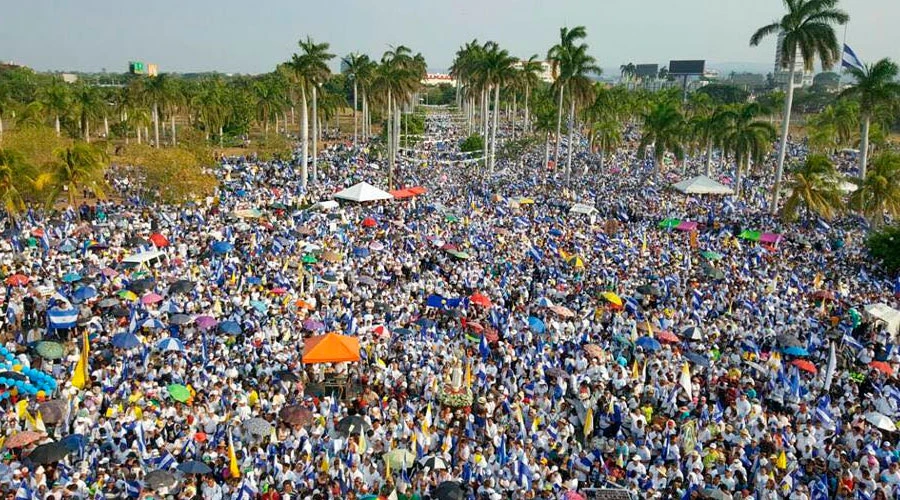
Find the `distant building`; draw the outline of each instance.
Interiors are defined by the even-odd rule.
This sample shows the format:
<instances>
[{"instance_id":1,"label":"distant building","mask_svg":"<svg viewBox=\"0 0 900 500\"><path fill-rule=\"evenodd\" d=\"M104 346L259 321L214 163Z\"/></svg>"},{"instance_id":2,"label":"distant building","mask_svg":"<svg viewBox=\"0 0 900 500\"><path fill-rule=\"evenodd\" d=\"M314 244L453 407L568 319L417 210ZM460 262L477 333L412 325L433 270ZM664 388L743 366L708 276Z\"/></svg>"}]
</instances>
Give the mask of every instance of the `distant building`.
<instances>
[{"instance_id":1,"label":"distant building","mask_svg":"<svg viewBox=\"0 0 900 500\"><path fill-rule=\"evenodd\" d=\"M730 75L728 82L729 83L735 86L743 88L746 90L752 90L758 88L764 87L766 83L765 76L761 74L753 73L737 73Z\"/></svg>"},{"instance_id":2,"label":"distant building","mask_svg":"<svg viewBox=\"0 0 900 500\"><path fill-rule=\"evenodd\" d=\"M813 80L813 86L822 88L828 91L833 92L840 90L840 85L841 77L838 73L830 72L824 72L816 75Z\"/></svg>"},{"instance_id":3,"label":"distant building","mask_svg":"<svg viewBox=\"0 0 900 500\"><path fill-rule=\"evenodd\" d=\"M781 55L781 49L784 39L784 34L780 33L777 39L776 45L774 79L776 84L783 86L787 84L790 72L789 61L783 61ZM805 70L805 61L802 54L798 48L795 59L794 72L794 87L807 87L813 85L813 72Z\"/></svg>"},{"instance_id":4,"label":"distant building","mask_svg":"<svg viewBox=\"0 0 900 500\"><path fill-rule=\"evenodd\" d=\"M541 70L539 74L539 78L544 82L551 83L554 81L552 69L552 65L547 61L538 61L541 66ZM515 69L521 69L526 61L521 60L514 64Z\"/></svg>"},{"instance_id":5,"label":"distant building","mask_svg":"<svg viewBox=\"0 0 900 500\"><path fill-rule=\"evenodd\" d=\"M712 69L706 68L703 74L703 78L707 80L718 80L720 76L720 75L719 71L715 69Z\"/></svg>"},{"instance_id":6,"label":"distant building","mask_svg":"<svg viewBox=\"0 0 900 500\"><path fill-rule=\"evenodd\" d=\"M442 73L428 73L422 83L425 85L433 85L448 84L455 87L456 85L456 81L451 75Z\"/></svg>"},{"instance_id":7,"label":"distant building","mask_svg":"<svg viewBox=\"0 0 900 500\"><path fill-rule=\"evenodd\" d=\"M61 73L60 75L63 81L70 84L75 83L78 81L78 77L76 74L68 73Z\"/></svg>"}]
</instances>

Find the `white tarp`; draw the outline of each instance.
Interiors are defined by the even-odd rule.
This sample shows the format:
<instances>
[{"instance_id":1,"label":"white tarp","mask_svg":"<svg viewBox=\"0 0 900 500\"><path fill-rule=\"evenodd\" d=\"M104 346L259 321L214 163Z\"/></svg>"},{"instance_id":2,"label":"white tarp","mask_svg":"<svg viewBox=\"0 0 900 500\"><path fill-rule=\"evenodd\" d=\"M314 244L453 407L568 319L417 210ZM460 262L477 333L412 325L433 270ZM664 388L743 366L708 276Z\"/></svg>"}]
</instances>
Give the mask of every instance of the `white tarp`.
<instances>
[{"instance_id":1,"label":"white tarp","mask_svg":"<svg viewBox=\"0 0 900 500\"><path fill-rule=\"evenodd\" d=\"M572 214L578 214L591 215L597 212L597 209L593 206L585 204L580 203L576 203L570 208L569 213Z\"/></svg>"},{"instance_id":2,"label":"white tarp","mask_svg":"<svg viewBox=\"0 0 900 500\"><path fill-rule=\"evenodd\" d=\"M733 194L733 190L729 187L718 182L704 175L700 175L693 178L682 181L672 185L673 188L685 194L709 194L728 195Z\"/></svg>"},{"instance_id":3,"label":"white tarp","mask_svg":"<svg viewBox=\"0 0 900 500\"><path fill-rule=\"evenodd\" d=\"M897 335L900 331L900 311L882 303L873 303L865 306L864 311L872 317L882 321L886 324L886 331L892 335Z\"/></svg>"},{"instance_id":4,"label":"white tarp","mask_svg":"<svg viewBox=\"0 0 900 500\"><path fill-rule=\"evenodd\" d=\"M335 194L334 197L338 199L342 199L357 202L365 202L383 200L393 199L393 196L387 192L380 189L365 182L361 182Z\"/></svg>"}]
</instances>

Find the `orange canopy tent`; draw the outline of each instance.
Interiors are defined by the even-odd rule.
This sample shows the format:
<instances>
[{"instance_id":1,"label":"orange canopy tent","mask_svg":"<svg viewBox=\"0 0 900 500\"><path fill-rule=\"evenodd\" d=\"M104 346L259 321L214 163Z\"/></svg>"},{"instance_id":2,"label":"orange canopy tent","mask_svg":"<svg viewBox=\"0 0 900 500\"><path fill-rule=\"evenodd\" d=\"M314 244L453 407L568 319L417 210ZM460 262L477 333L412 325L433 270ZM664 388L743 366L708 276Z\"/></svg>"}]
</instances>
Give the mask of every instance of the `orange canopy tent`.
<instances>
[{"instance_id":1,"label":"orange canopy tent","mask_svg":"<svg viewBox=\"0 0 900 500\"><path fill-rule=\"evenodd\" d=\"M302 362L308 364L323 363L351 362L360 360L360 347L358 338L341 335L334 333L327 333L329 334L311 337L304 341L304 348L302 358Z\"/></svg>"},{"instance_id":2,"label":"orange canopy tent","mask_svg":"<svg viewBox=\"0 0 900 500\"><path fill-rule=\"evenodd\" d=\"M401 199L410 198L416 195L409 190L405 189L398 189L400 190L395 190L388 192L396 199Z\"/></svg>"},{"instance_id":3,"label":"orange canopy tent","mask_svg":"<svg viewBox=\"0 0 900 500\"><path fill-rule=\"evenodd\" d=\"M407 189L407 192L408 191L414 195L421 195L426 193L427 189L423 187L419 186L415 186L417 187L412 187Z\"/></svg>"}]
</instances>

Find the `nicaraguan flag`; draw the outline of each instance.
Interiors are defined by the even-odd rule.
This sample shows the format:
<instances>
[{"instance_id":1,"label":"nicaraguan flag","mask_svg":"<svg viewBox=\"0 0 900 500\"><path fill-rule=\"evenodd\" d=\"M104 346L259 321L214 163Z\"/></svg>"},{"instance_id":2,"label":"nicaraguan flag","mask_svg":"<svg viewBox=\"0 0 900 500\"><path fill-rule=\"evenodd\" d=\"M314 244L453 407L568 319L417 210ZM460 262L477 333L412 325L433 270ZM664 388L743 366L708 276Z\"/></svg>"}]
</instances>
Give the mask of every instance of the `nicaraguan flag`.
<instances>
[{"instance_id":1,"label":"nicaraguan flag","mask_svg":"<svg viewBox=\"0 0 900 500\"><path fill-rule=\"evenodd\" d=\"M851 48L846 44L843 45L842 67L847 69L854 68L860 70L864 70L864 65Z\"/></svg>"},{"instance_id":2,"label":"nicaraguan flag","mask_svg":"<svg viewBox=\"0 0 900 500\"><path fill-rule=\"evenodd\" d=\"M52 308L48 310L48 315L49 325L51 329L66 329L75 327L78 315L78 310L74 308L65 309L57 308Z\"/></svg>"}]
</instances>

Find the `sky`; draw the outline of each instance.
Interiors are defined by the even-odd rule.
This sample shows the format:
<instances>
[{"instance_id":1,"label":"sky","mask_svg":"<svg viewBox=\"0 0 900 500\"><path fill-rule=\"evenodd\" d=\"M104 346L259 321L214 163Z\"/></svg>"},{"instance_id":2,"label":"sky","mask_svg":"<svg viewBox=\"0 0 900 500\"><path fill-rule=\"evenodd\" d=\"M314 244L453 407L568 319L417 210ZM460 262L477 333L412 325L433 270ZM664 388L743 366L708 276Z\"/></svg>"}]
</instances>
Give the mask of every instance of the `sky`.
<instances>
[{"instance_id":1,"label":"sky","mask_svg":"<svg viewBox=\"0 0 900 500\"><path fill-rule=\"evenodd\" d=\"M377 58L392 45L403 44L424 55L431 70L446 70L460 45L477 37L478 41L494 40L517 56L543 55L557 39L560 26L585 25L591 52L603 68L613 69L624 63L664 63L671 59L705 59L713 63L742 63L773 64L775 41L770 38L758 47L749 47L749 39L754 30L783 14L782 0L318 0L153 0L148 2L132 0L0 0L0 61L11 61L40 70L125 72L129 59L158 64L161 72L188 72L263 73L289 58L301 36L329 42L333 53L363 52ZM900 0L842 0L839 6L851 15L846 41L863 60L870 62L885 57L900 61L900 30L888 24L900 18ZM844 39L844 28L837 28L839 41Z\"/></svg>"}]
</instances>

